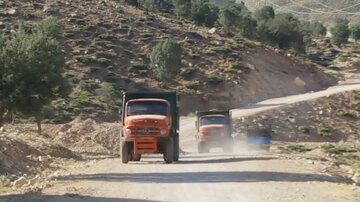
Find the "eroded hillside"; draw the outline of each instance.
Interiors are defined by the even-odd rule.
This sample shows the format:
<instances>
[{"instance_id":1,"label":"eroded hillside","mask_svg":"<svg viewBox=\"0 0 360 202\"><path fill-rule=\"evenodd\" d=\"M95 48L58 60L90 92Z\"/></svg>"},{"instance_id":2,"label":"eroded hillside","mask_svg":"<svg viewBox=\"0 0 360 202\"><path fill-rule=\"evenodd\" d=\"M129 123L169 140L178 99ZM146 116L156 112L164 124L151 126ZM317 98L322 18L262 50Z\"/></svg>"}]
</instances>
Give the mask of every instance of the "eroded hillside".
<instances>
[{"instance_id":1,"label":"eroded hillside","mask_svg":"<svg viewBox=\"0 0 360 202\"><path fill-rule=\"evenodd\" d=\"M177 90L182 96L182 113L185 114L196 109L215 108L229 108L238 107L243 104L268 98L321 89L332 84L334 80L320 71L311 64L305 63L286 53L259 45L253 42L238 38L229 38L219 35L219 29L215 34L210 34L207 29L195 26L188 22L175 19L171 16L161 16L151 13L146 13L140 10L111 1L100 1L96 0L52 1L41 0L24 2L19 0L0 1L0 27L3 32L9 33L15 31L21 22L26 29L38 21L49 16L53 16L61 20L65 25L65 32L63 42L67 61L66 76L73 84L74 89L70 97L56 101L47 118L56 122L67 121L79 115L86 117L98 117L106 114L106 105L96 90L105 82L113 84L119 92L123 90ZM177 40L181 45L184 51L182 62L182 71L175 81L164 83L156 80L149 61L149 55L153 47L160 39L171 38Z\"/></svg>"},{"instance_id":2,"label":"eroded hillside","mask_svg":"<svg viewBox=\"0 0 360 202\"><path fill-rule=\"evenodd\" d=\"M360 19L359 16L360 0L295 0L261 0L257 1L251 0L237 0L238 2L242 1L245 2L246 6L252 10L260 9L263 6L271 6L275 8L278 12L282 12L291 13L301 18L311 20L319 20L323 22L327 22L331 23L337 18L347 18L355 23ZM212 0L218 3L223 3L225 0Z\"/></svg>"},{"instance_id":3,"label":"eroded hillside","mask_svg":"<svg viewBox=\"0 0 360 202\"><path fill-rule=\"evenodd\" d=\"M243 120L237 122L237 128L239 133L246 132L246 125L249 124L250 126L259 127L270 124L273 129L272 139L276 141L289 142L349 142L356 146L359 146L360 136L359 132L360 126L360 91L354 91L321 98L317 100L301 102L291 105L282 107L264 112L253 116L247 117Z\"/></svg>"}]
</instances>

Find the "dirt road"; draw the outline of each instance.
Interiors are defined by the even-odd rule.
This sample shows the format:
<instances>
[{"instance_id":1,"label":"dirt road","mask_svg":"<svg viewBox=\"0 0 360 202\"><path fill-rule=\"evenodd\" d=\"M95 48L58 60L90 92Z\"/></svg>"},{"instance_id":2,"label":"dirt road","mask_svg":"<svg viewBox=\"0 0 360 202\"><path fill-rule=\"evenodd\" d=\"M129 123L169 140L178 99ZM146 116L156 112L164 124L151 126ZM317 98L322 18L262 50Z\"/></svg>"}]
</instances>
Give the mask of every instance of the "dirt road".
<instances>
[{"instance_id":1,"label":"dirt road","mask_svg":"<svg viewBox=\"0 0 360 202\"><path fill-rule=\"evenodd\" d=\"M173 164L164 164L161 156L147 156L140 162L134 162L124 165L119 158L109 159L101 159L81 164L69 171L67 175L54 177L57 181L54 186L44 190L42 195L12 196L0 196L0 201L61 201L76 202L85 201L96 202L135 201L204 201L208 202L215 201L268 201L275 202L296 201L317 202L321 201L342 202L354 202L360 200L360 189L353 186L346 179L330 176L321 171L326 162L309 163L303 159L290 159L272 154L252 154L241 152L229 154L218 152L200 155L195 152L194 125L194 118L183 118L181 122L181 148L189 153L181 156L181 161ZM324 91L269 100L252 105L244 109L233 110L233 117L245 116L287 104L318 98L345 91L360 89L360 82L359 83L345 84L330 88Z\"/></svg>"}]
</instances>

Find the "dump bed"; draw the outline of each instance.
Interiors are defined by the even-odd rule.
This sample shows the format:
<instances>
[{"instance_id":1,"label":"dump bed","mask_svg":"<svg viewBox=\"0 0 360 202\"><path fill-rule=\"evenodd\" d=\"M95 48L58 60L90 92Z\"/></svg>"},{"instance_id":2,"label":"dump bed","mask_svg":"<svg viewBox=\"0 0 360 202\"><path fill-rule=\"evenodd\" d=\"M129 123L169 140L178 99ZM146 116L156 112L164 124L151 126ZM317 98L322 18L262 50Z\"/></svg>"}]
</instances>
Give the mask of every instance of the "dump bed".
<instances>
[{"instance_id":1,"label":"dump bed","mask_svg":"<svg viewBox=\"0 0 360 202\"><path fill-rule=\"evenodd\" d=\"M229 120L231 119L230 112L229 110L222 111L218 110L215 110L211 111L197 111L196 114L197 118L199 118L203 116L210 115L224 115L226 119L227 118Z\"/></svg>"},{"instance_id":2,"label":"dump bed","mask_svg":"<svg viewBox=\"0 0 360 202\"><path fill-rule=\"evenodd\" d=\"M229 110L213 110L211 111L197 111L196 114L197 119L197 123L199 123L199 119L204 116L215 115L221 115L225 116L226 121L230 135L232 134L232 121L231 114Z\"/></svg>"},{"instance_id":3,"label":"dump bed","mask_svg":"<svg viewBox=\"0 0 360 202\"><path fill-rule=\"evenodd\" d=\"M147 99L145 98L154 99L162 99L166 100L170 103L170 107L172 118L172 128L179 130L179 115L178 100L178 96L176 92L123 92L123 107L122 111L124 112L125 110L125 106L128 101L135 99Z\"/></svg>"}]
</instances>

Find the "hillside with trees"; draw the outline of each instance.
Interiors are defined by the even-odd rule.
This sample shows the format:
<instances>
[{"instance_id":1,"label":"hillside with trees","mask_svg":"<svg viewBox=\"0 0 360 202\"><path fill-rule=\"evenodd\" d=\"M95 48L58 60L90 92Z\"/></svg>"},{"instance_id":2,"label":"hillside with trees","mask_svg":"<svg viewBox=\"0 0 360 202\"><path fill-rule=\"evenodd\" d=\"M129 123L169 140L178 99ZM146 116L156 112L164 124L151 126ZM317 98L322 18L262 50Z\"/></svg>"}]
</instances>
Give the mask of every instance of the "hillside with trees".
<instances>
[{"instance_id":1,"label":"hillside with trees","mask_svg":"<svg viewBox=\"0 0 360 202\"><path fill-rule=\"evenodd\" d=\"M341 0L339 4L329 0L305 1L277 0L98 0L0 0L0 201L145 201L192 201L196 195L199 201L263 201L287 199L302 201L355 201L360 190L354 186L360 185L360 76L360 24L353 18L356 14L337 15L338 12L358 12L357 1ZM176 90L179 100L176 107L173 92L158 97L169 98L166 111L162 99L152 100L155 111L142 104L141 92L148 92L147 96ZM219 144L224 153L219 150L212 154L201 154L202 139ZM229 110L229 116L215 115L198 118L195 111ZM122 98L123 92L137 92L136 96L139 100ZM166 165L179 157L182 159L177 163ZM128 160L141 161L124 165ZM207 124L203 118L215 119ZM261 153L257 146L266 147Z\"/></svg>"},{"instance_id":2,"label":"hillside with trees","mask_svg":"<svg viewBox=\"0 0 360 202\"><path fill-rule=\"evenodd\" d=\"M58 58L57 53L35 59L47 64L50 72L53 61L57 72L63 76L69 84L63 92L56 83L44 97L36 92L30 94L16 108L6 107L3 118L7 121L30 116L53 123L66 122L76 117L112 120L116 119L116 112L121 103L120 95L123 90L176 90L182 95L184 105L182 113L186 114L198 108L229 108L268 98L321 89L333 83L334 79L318 70L317 59L307 59L309 53L313 53L316 40L324 37L327 28L319 22L309 22L301 20L289 13L279 13L271 7L267 6L252 12L245 4L228 1L222 5L213 4L206 0L176 0L148 1L126 0L108 1L79 1L63 2L59 1L24 4L19 1L3 1L1 9L1 30L5 38L23 32L26 37L34 36L40 32L44 35L53 35L51 43L59 43L59 48L62 56ZM22 109L20 105L30 103L39 104L33 110L41 114ZM356 26L348 25L351 35L356 36ZM347 41L334 41L338 46ZM40 58L57 58L49 61ZM35 90L47 91L46 89L36 88ZM295 82L301 80L302 86ZM308 78L309 73L314 76ZM52 78L45 81L50 82Z\"/></svg>"},{"instance_id":3,"label":"hillside with trees","mask_svg":"<svg viewBox=\"0 0 360 202\"><path fill-rule=\"evenodd\" d=\"M300 0L260 0L256 1L252 0L237 0L237 2L243 1L250 10L254 11L264 6L272 6L277 12L290 13L302 19L309 20L315 20L330 24L336 20L336 18L347 18L353 23L357 23L360 19L360 1L358 0L306 0L308 1ZM213 0L211 1L220 4L224 3L227 0Z\"/></svg>"}]
</instances>

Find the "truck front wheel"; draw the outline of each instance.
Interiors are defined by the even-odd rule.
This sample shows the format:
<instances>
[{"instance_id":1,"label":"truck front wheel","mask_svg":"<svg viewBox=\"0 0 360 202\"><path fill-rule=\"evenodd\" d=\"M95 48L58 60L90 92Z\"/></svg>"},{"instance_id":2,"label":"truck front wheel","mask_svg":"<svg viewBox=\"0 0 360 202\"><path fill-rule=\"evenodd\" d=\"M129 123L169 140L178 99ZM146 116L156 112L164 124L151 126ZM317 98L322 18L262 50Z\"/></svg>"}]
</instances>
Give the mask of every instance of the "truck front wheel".
<instances>
[{"instance_id":1,"label":"truck front wheel","mask_svg":"<svg viewBox=\"0 0 360 202\"><path fill-rule=\"evenodd\" d=\"M129 143L124 141L125 142L121 142L121 155L122 163L126 164L131 159L130 152L130 147Z\"/></svg>"},{"instance_id":2,"label":"truck front wheel","mask_svg":"<svg viewBox=\"0 0 360 202\"><path fill-rule=\"evenodd\" d=\"M165 152L163 157L164 157L165 162L168 163L168 164L173 162L174 160L174 142L173 138L169 138L169 139L166 144Z\"/></svg>"}]
</instances>

